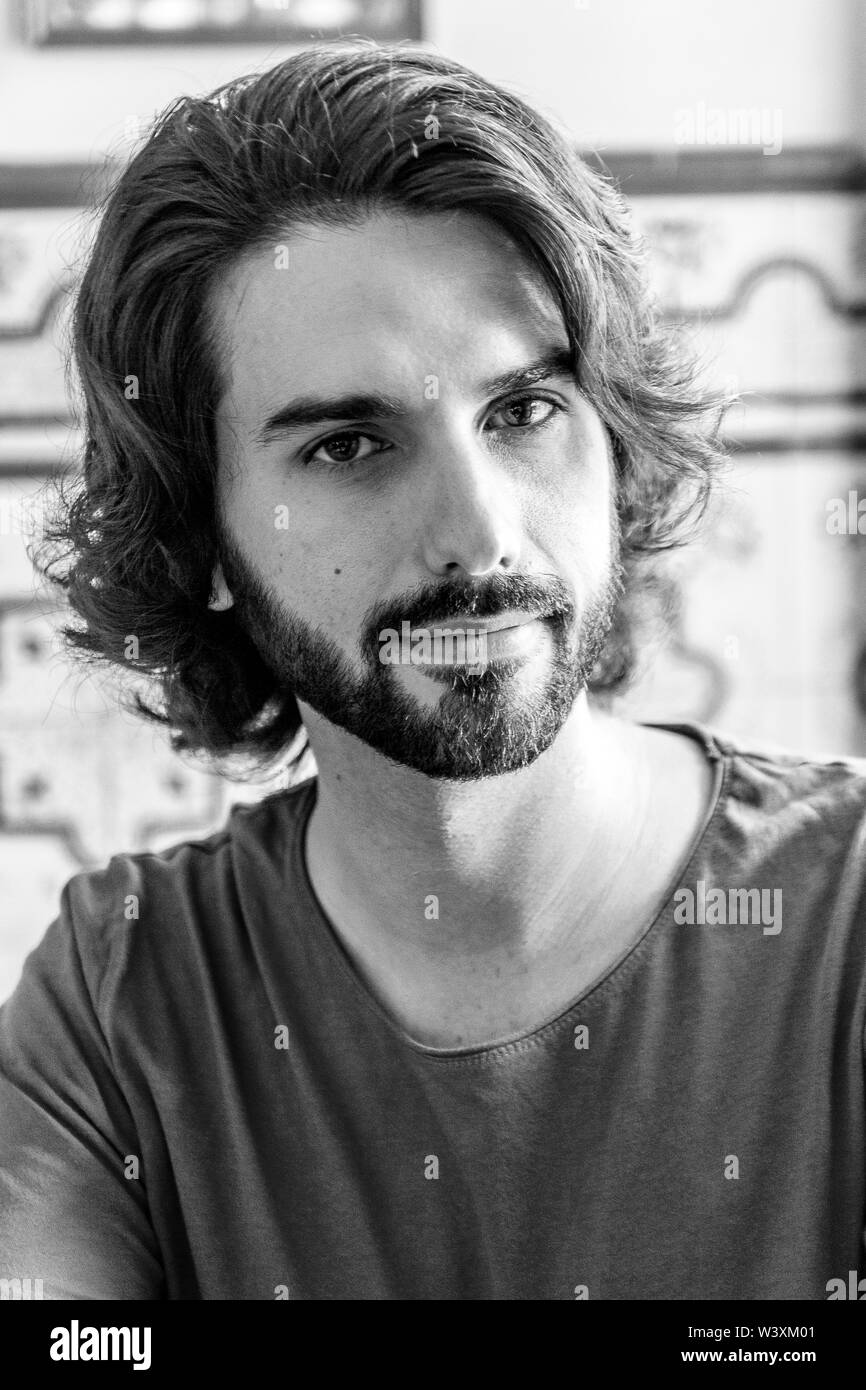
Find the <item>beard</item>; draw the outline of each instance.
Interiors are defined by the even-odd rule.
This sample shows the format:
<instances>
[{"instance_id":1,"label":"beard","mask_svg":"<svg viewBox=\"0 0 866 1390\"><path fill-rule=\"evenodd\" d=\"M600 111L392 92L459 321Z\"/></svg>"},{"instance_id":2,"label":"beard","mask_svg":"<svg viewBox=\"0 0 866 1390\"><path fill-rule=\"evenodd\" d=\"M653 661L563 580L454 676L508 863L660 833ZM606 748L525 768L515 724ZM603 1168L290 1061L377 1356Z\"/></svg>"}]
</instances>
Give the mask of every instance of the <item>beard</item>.
<instances>
[{"instance_id":1,"label":"beard","mask_svg":"<svg viewBox=\"0 0 866 1390\"><path fill-rule=\"evenodd\" d=\"M527 768L553 743L602 656L624 588L619 521L612 508L610 561L603 581L578 612L568 587L556 576L521 576L499 571L480 580L453 580L419 588L401 600L375 606L367 615L358 644L360 671L321 628L311 625L281 601L218 524L218 553L234 602L234 616L274 678L280 693L303 701L323 717L395 763L439 779L470 781ZM414 631L464 616L483 618L517 610L541 619L550 637L549 654L532 658L537 668L527 672L528 659L492 659L483 666L424 666L425 676L440 693L433 708L422 703L400 684L399 666L380 662L381 633L408 621Z\"/></svg>"}]
</instances>

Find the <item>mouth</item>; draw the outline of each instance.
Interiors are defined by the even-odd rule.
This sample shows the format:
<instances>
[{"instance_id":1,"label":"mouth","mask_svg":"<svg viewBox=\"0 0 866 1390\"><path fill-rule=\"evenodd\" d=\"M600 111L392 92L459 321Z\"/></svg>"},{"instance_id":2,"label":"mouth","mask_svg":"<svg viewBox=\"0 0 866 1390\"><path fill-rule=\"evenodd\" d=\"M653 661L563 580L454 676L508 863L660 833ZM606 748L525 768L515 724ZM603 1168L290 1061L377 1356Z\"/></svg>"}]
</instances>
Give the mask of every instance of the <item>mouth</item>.
<instances>
[{"instance_id":1,"label":"mouth","mask_svg":"<svg viewBox=\"0 0 866 1390\"><path fill-rule=\"evenodd\" d=\"M549 626L545 618L521 613L505 613L486 619L460 617L438 621L426 628L413 629L413 634L424 632L434 635L433 649L428 657L420 656L413 662L430 674L461 669L468 673L480 674L495 664L503 673L509 666L514 670L533 655L538 653L549 639ZM436 646L436 632L455 634L457 639L454 645L443 643L441 649Z\"/></svg>"},{"instance_id":2,"label":"mouth","mask_svg":"<svg viewBox=\"0 0 866 1390\"><path fill-rule=\"evenodd\" d=\"M543 620L544 615L510 611L486 617L466 616L462 615L447 619L438 619L428 625L427 630L449 628L453 630L477 633L489 633L510 631Z\"/></svg>"}]
</instances>

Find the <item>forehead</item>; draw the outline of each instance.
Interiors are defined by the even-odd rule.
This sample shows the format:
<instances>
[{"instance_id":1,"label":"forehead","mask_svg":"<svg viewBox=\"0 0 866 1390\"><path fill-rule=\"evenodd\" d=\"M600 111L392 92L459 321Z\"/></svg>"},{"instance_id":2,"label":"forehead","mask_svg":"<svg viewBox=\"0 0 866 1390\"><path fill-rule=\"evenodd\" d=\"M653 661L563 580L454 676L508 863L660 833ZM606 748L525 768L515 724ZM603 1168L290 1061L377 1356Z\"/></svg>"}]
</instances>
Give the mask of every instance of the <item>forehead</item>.
<instances>
[{"instance_id":1,"label":"forehead","mask_svg":"<svg viewBox=\"0 0 866 1390\"><path fill-rule=\"evenodd\" d=\"M272 405L290 384L293 394L372 387L410 390L426 373L437 372L457 388L468 374L475 379L520 365L540 342L569 341L559 309L537 270L498 227L483 218L461 212L418 216L379 214L353 226L329 227L318 224L295 228L281 239L243 255L214 289L210 305L222 357L223 385L237 408Z\"/></svg>"}]
</instances>

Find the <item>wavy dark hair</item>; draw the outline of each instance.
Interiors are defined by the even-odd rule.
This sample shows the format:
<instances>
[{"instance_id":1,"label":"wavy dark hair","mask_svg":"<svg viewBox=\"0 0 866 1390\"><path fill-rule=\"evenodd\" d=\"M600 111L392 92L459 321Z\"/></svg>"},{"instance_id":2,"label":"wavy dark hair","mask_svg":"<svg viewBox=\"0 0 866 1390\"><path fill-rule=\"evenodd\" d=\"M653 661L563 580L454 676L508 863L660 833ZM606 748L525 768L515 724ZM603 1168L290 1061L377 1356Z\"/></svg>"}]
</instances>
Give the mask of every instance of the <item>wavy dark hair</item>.
<instances>
[{"instance_id":1,"label":"wavy dark hair","mask_svg":"<svg viewBox=\"0 0 866 1390\"><path fill-rule=\"evenodd\" d=\"M76 298L72 323L72 363L82 398L83 466L65 480L32 559L43 578L62 589L77 620L61 628L69 650L143 678L131 701L133 711L168 727L173 748L217 759L243 755L259 769L305 741L297 702L275 679L233 615L208 609L217 550L215 412L222 393L220 360L207 304L215 283L245 250L282 240L297 220L350 225L381 208L433 213L460 208L496 222L536 267L561 309L583 392L599 413L612 441L625 587L606 648L588 689L603 698L625 690L635 671L638 602L651 588L649 559L691 538L706 508L722 452L718 444L719 401L700 388L693 358L660 316L648 293L642 250L614 182L579 157L553 125L516 96L444 57L411 48L361 42L311 47L266 71L231 82L206 97L176 99L164 112L107 195ZM132 375L140 383L137 400L124 387Z\"/></svg>"}]
</instances>

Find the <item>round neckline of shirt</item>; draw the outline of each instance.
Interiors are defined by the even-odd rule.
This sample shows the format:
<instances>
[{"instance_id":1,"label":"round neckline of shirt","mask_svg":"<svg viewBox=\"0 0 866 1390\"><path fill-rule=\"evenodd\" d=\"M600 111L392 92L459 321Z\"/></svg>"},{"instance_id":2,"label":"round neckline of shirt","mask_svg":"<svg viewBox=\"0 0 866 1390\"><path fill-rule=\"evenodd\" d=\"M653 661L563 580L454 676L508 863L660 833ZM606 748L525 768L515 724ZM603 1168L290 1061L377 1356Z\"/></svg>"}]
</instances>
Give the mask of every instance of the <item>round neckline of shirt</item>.
<instances>
[{"instance_id":1,"label":"round neckline of shirt","mask_svg":"<svg viewBox=\"0 0 866 1390\"><path fill-rule=\"evenodd\" d=\"M439 1063L484 1063L535 1048L569 1026L575 1013L586 1009L591 1000L594 1004L613 987L625 982L631 969L635 968L667 911L681 882L691 877L690 871L703 849L704 843L728 797L733 748L726 740L700 723L688 720L676 722L656 721L633 721L643 726L684 733L700 743L709 761L714 764L714 783L705 816L657 911L625 952L598 978L557 1014L521 1032L490 1042L458 1048L440 1048L424 1044L407 1033L382 1005L361 977L319 900L309 874L306 853L306 833L317 798L317 777L312 777L297 790L306 793L296 821L291 853L300 887L328 951L353 992L396 1040L420 1058Z\"/></svg>"}]
</instances>

